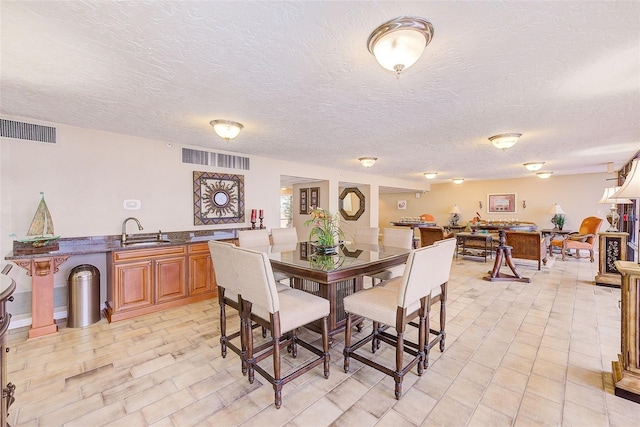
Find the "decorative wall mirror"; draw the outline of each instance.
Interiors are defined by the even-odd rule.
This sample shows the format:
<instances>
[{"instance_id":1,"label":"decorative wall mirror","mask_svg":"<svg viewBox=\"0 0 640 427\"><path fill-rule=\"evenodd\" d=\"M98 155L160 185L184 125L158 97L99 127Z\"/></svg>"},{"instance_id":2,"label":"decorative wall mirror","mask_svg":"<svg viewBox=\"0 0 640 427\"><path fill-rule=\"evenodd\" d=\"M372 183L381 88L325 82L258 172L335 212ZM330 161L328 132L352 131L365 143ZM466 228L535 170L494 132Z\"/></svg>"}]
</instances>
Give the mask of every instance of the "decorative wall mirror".
<instances>
[{"instance_id":1,"label":"decorative wall mirror","mask_svg":"<svg viewBox=\"0 0 640 427\"><path fill-rule=\"evenodd\" d=\"M354 187L350 188L345 188L339 196L339 209L340 213L345 220L358 220L365 211L365 195L357 188Z\"/></svg>"}]
</instances>

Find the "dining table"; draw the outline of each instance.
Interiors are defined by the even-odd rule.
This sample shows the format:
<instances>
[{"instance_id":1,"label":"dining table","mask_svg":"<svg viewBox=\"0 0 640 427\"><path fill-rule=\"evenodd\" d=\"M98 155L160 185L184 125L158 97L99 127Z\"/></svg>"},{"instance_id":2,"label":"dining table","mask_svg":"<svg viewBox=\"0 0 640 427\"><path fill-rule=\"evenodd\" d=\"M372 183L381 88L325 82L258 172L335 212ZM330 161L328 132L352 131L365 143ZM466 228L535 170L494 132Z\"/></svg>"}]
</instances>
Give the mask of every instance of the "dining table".
<instances>
[{"instance_id":1,"label":"dining table","mask_svg":"<svg viewBox=\"0 0 640 427\"><path fill-rule=\"evenodd\" d=\"M273 271L283 273L290 277L292 287L324 298L330 301L329 328L329 336L344 331L346 319L343 303L344 298L363 289L365 276L369 276L383 271L391 267L406 263L411 250L402 248L378 245L371 245L349 242L340 243L334 254L322 254L316 253L315 248L311 242L300 242L295 244L283 245L274 245L270 247L268 253ZM321 324L319 321L308 325L309 329L321 333ZM362 326L361 322L354 322L360 330Z\"/></svg>"}]
</instances>

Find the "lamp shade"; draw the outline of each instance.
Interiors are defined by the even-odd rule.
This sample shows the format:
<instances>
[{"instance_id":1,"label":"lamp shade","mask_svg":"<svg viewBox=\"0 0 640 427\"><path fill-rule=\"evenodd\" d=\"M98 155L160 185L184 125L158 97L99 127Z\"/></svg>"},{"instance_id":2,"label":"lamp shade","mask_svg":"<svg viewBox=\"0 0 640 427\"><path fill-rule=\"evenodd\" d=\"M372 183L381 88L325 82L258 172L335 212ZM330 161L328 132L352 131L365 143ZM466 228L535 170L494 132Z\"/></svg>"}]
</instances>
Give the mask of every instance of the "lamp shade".
<instances>
[{"instance_id":1,"label":"lamp shade","mask_svg":"<svg viewBox=\"0 0 640 427\"><path fill-rule=\"evenodd\" d=\"M600 204L630 204L633 202L626 198L617 197L614 194L619 191L621 187L609 187L604 189L603 197L597 202Z\"/></svg>"},{"instance_id":2,"label":"lamp shade","mask_svg":"<svg viewBox=\"0 0 640 427\"><path fill-rule=\"evenodd\" d=\"M212 120L210 123L217 135L224 139L228 141L237 137L244 126L238 122L226 120Z\"/></svg>"},{"instance_id":3,"label":"lamp shade","mask_svg":"<svg viewBox=\"0 0 640 427\"><path fill-rule=\"evenodd\" d=\"M449 213L452 214L461 214L461 211L457 205L455 205L450 209Z\"/></svg>"},{"instance_id":4,"label":"lamp shade","mask_svg":"<svg viewBox=\"0 0 640 427\"><path fill-rule=\"evenodd\" d=\"M615 198L621 198L640 199L640 157L633 160L631 168L626 178L624 184L620 188L614 195Z\"/></svg>"},{"instance_id":5,"label":"lamp shade","mask_svg":"<svg viewBox=\"0 0 640 427\"><path fill-rule=\"evenodd\" d=\"M566 214L566 212L562 209L560 205L556 204L553 204L550 209L547 213L550 214Z\"/></svg>"},{"instance_id":6,"label":"lamp shade","mask_svg":"<svg viewBox=\"0 0 640 427\"><path fill-rule=\"evenodd\" d=\"M501 149L506 149L511 147L517 143L519 138L523 134L517 133L507 133L503 134L495 135L488 138L496 148Z\"/></svg>"},{"instance_id":7,"label":"lamp shade","mask_svg":"<svg viewBox=\"0 0 640 427\"><path fill-rule=\"evenodd\" d=\"M422 53L433 37L433 25L423 18L411 17L400 17L391 20L381 25L372 32L367 42L368 50L373 54L380 65L387 70L394 71L398 74L412 65L419 59Z\"/></svg>"}]
</instances>

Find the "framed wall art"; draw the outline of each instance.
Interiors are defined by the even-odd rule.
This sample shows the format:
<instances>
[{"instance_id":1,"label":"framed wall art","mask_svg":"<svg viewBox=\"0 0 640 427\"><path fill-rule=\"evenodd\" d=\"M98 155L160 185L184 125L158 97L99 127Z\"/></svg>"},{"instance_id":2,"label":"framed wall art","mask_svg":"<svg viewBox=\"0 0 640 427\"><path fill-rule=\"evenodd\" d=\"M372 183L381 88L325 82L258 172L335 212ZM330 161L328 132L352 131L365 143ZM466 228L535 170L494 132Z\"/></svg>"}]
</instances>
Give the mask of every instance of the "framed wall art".
<instances>
[{"instance_id":1,"label":"framed wall art","mask_svg":"<svg viewBox=\"0 0 640 427\"><path fill-rule=\"evenodd\" d=\"M320 188L318 187L311 187L309 190L309 212L319 206L320 196Z\"/></svg>"},{"instance_id":2,"label":"framed wall art","mask_svg":"<svg viewBox=\"0 0 640 427\"><path fill-rule=\"evenodd\" d=\"M407 204L406 200L398 200L397 203L397 209L400 210L406 210L407 208Z\"/></svg>"},{"instance_id":3,"label":"framed wall art","mask_svg":"<svg viewBox=\"0 0 640 427\"><path fill-rule=\"evenodd\" d=\"M244 222L245 218L244 213L244 176L240 175L193 171L193 191L194 225L204 225L234 223L239 223Z\"/></svg>"},{"instance_id":4,"label":"framed wall art","mask_svg":"<svg viewBox=\"0 0 640 427\"><path fill-rule=\"evenodd\" d=\"M500 194L488 194L487 199L487 213L516 213L516 193L502 193Z\"/></svg>"},{"instance_id":5,"label":"framed wall art","mask_svg":"<svg viewBox=\"0 0 640 427\"><path fill-rule=\"evenodd\" d=\"M300 214L308 214L309 212L309 189L307 188L301 188L300 191L300 200L299 204L300 210Z\"/></svg>"}]
</instances>

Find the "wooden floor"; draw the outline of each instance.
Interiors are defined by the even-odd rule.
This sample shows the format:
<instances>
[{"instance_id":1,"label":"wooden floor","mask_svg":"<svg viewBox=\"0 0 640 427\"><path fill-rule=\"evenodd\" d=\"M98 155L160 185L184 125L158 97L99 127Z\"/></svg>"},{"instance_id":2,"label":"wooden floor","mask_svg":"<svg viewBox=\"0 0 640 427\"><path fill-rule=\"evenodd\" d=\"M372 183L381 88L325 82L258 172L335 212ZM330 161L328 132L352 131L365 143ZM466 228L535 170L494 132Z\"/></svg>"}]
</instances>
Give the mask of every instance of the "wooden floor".
<instances>
[{"instance_id":1,"label":"wooden floor","mask_svg":"<svg viewBox=\"0 0 640 427\"><path fill-rule=\"evenodd\" d=\"M620 290L592 285L598 266L585 260L556 260L538 272L531 263L519 268L532 283L482 281L490 265L468 259L454 260L448 305L447 348L443 354L433 349L430 367L421 378L414 371L405 376L403 398L397 402L393 396L393 380L353 360L349 375L342 371L343 334L338 334L332 352L331 377L325 380L320 366L284 387L282 409L274 408L272 387L258 376L253 386L242 376L238 357L231 351L225 360L220 355L218 301L209 301L111 324L103 320L85 329L60 328L58 335L26 341L26 329L9 331L9 380L17 385L15 404L9 409L11 426L236 426L319 426L516 425L626 426L639 425L640 405L617 397L613 393L610 364L620 350ZM392 365L395 353L384 345L376 356ZM233 318L230 327L237 327L237 317ZM287 363L296 363L286 354Z\"/></svg>"}]
</instances>

